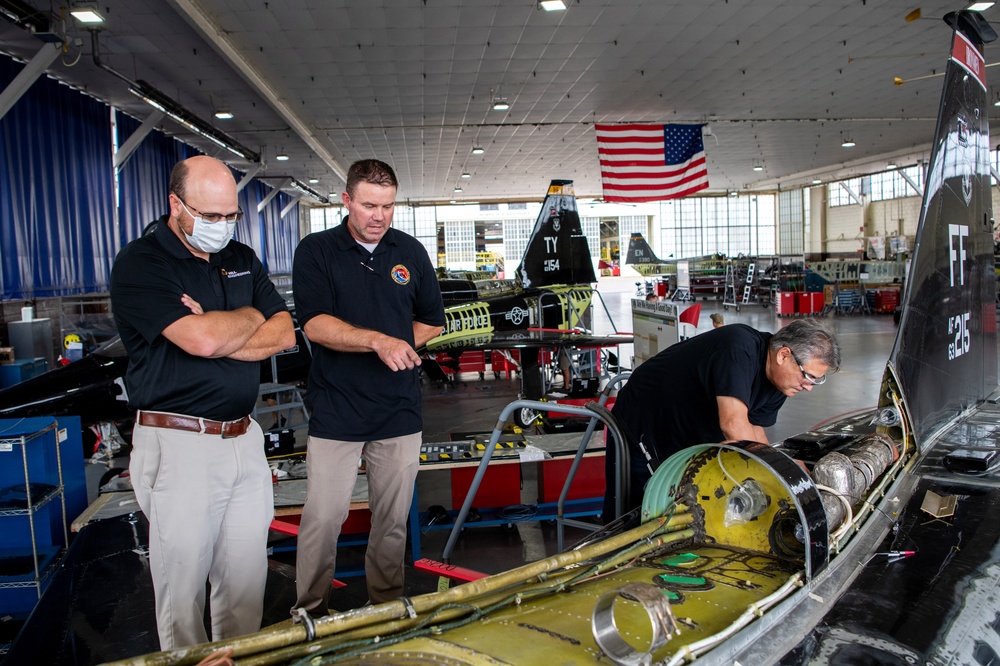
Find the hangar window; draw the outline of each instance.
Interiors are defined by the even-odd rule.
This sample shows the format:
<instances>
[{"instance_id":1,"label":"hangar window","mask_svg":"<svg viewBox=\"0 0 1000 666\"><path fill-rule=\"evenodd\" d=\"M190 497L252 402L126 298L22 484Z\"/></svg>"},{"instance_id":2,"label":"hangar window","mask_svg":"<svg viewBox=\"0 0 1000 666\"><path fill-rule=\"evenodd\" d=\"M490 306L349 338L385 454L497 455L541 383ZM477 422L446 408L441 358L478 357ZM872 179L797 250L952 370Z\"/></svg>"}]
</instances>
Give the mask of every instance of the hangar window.
<instances>
[{"instance_id":1,"label":"hangar window","mask_svg":"<svg viewBox=\"0 0 1000 666\"><path fill-rule=\"evenodd\" d=\"M320 231L338 226L341 223L342 207L322 206L324 207L310 207L310 233Z\"/></svg>"},{"instance_id":2,"label":"hangar window","mask_svg":"<svg viewBox=\"0 0 1000 666\"><path fill-rule=\"evenodd\" d=\"M832 182L828 186L828 206L833 207L851 205L857 204L857 202L841 184L843 182L846 187L859 196L862 194L862 178L853 178L842 181Z\"/></svg>"},{"instance_id":3,"label":"hangar window","mask_svg":"<svg viewBox=\"0 0 1000 666\"><path fill-rule=\"evenodd\" d=\"M718 253L730 256L761 256L775 254L775 199L771 194L733 197L693 197L677 200L660 202L660 223L659 246L653 249L662 258L683 258Z\"/></svg>"},{"instance_id":4,"label":"hangar window","mask_svg":"<svg viewBox=\"0 0 1000 666\"><path fill-rule=\"evenodd\" d=\"M923 171L918 165L905 168L870 175L870 189L872 201L878 201L899 198L918 196L922 196L924 184ZM915 189L907 180L908 177L919 189Z\"/></svg>"},{"instance_id":5,"label":"hangar window","mask_svg":"<svg viewBox=\"0 0 1000 666\"><path fill-rule=\"evenodd\" d=\"M508 210L527 210L527 202L516 202L514 203L509 203L507 206Z\"/></svg>"},{"instance_id":6,"label":"hangar window","mask_svg":"<svg viewBox=\"0 0 1000 666\"><path fill-rule=\"evenodd\" d=\"M480 204L479 207L480 211L499 211L499 204L493 203L488 204Z\"/></svg>"}]
</instances>

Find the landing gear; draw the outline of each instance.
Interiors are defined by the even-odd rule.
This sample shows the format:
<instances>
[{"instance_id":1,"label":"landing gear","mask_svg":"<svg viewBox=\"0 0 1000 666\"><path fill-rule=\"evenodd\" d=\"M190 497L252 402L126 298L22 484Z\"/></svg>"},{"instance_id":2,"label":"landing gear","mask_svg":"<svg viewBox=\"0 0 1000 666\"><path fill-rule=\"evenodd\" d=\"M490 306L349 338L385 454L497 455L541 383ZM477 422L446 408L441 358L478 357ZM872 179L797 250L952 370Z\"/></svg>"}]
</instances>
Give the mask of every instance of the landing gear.
<instances>
[{"instance_id":1,"label":"landing gear","mask_svg":"<svg viewBox=\"0 0 1000 666\"><path fill-rule=\"evenodd\" d=\"M515 411L513 414L513 419L515 424L522 429L530 427L535 423L538 417L538 412L530 408L525 407Z\"/></svg>"}]
</instances>

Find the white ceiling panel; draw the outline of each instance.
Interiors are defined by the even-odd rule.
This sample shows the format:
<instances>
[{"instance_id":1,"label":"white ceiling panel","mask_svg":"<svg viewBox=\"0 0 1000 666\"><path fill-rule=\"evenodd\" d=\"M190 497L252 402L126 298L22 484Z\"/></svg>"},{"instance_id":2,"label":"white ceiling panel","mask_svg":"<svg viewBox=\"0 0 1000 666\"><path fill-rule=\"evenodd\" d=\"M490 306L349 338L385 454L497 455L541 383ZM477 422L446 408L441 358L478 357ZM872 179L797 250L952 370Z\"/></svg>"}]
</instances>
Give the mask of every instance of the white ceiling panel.
<instances>
[{"instance_id":1,"label":"white ceiling panel","mask_svg":"<svg viewBox=\"0 0 1000 666\"><path fill-rule=\"evenodd\" d=\"M343 185L334 174L357 158L383 157L400 171L400 196L413 201L470 200L541 197L550 178L573 178L581 196L602 195L593 122L707 123L712 133L706 139L711 191L783 187L819 176L848 176L878 169L890 158L925 151L930 142L951 30L940 19L905 22L910 7L891 2L843 0L573 0L565 12L542 12L529 0L101 0L108 20L98 36L103 62L127 78L146 80L199 116L263 154L267 174L319 177L319 192L339 191ZM67 37L82 39L80 62L71 67L57 60L49 73L143 119L151 109L127 91L127 84L92 60L91 34L71 23ZM6 21L0 25L0 48L25 61L37 52L40 42ZM924 15L938 17L965 4L935 0L920 5ZM167 119L161 128L217 155L217 151ZM224 105L237 115L232 121L215 121L211 112ZM505 96L512 106L507 113L489 109L495 95ZM452 192L463 170L472 173L459 196ZM989 68L989 84L1000 91L1000 70ZM846 134L858 143L851 151L839 147ZM278 148L292 156L288 162L273 161ZM987 46L987 62L995 60L1000 47ZM470 155L476 143L487 148L483 156ZM48 0L29 0L47 12ZM79 53L72 41L67 64ZM916 80L893 86L893 77ZM765 166L762 172L751 171L756 160Z\"/></svg>"}]
</instances>

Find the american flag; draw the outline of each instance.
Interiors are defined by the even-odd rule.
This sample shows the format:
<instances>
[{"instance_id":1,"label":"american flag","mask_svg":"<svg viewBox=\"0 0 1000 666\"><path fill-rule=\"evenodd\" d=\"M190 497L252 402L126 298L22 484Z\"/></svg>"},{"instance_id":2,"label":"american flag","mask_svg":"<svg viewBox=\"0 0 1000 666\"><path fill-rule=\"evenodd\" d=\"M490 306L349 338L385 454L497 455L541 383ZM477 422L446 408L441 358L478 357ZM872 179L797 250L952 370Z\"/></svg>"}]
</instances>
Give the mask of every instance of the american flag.
<instances>
[{"instance_id":1,"label":"american flag","mask_svg":"<svg viewBox=\"0 0 1000 666\"><path fill-rule=\"evenodd\" d=\"M645 202L683 197L707 188L708 180L701 125L649 125L637 124L607 125L597 124L596 129L605 201L611 202Z\"/></svg>"}]
</instances>

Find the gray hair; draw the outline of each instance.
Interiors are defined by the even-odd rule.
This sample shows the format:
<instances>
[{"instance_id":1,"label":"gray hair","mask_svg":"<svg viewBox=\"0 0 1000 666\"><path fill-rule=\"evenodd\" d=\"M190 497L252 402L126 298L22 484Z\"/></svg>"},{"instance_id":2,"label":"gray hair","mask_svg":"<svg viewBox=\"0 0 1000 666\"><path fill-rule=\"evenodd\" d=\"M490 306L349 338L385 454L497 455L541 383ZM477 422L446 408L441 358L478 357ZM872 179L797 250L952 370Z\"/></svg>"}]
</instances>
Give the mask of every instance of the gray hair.
<instances>
[{"instance_id":1,"label":"gray hair","mask_svg":"<svg viewBox=\"0 0 1000 666\"><path fill-rule=\"evenodd\" d=\"M841 350L835 334L817 319L798 319L781 328L771 339L769 346L771 351L777 351L783 347L788 347L800 362L805 363L812 359L829 366L829 372L836 372L840 369L841 357Z\"/></svg>"}]
</instances>

